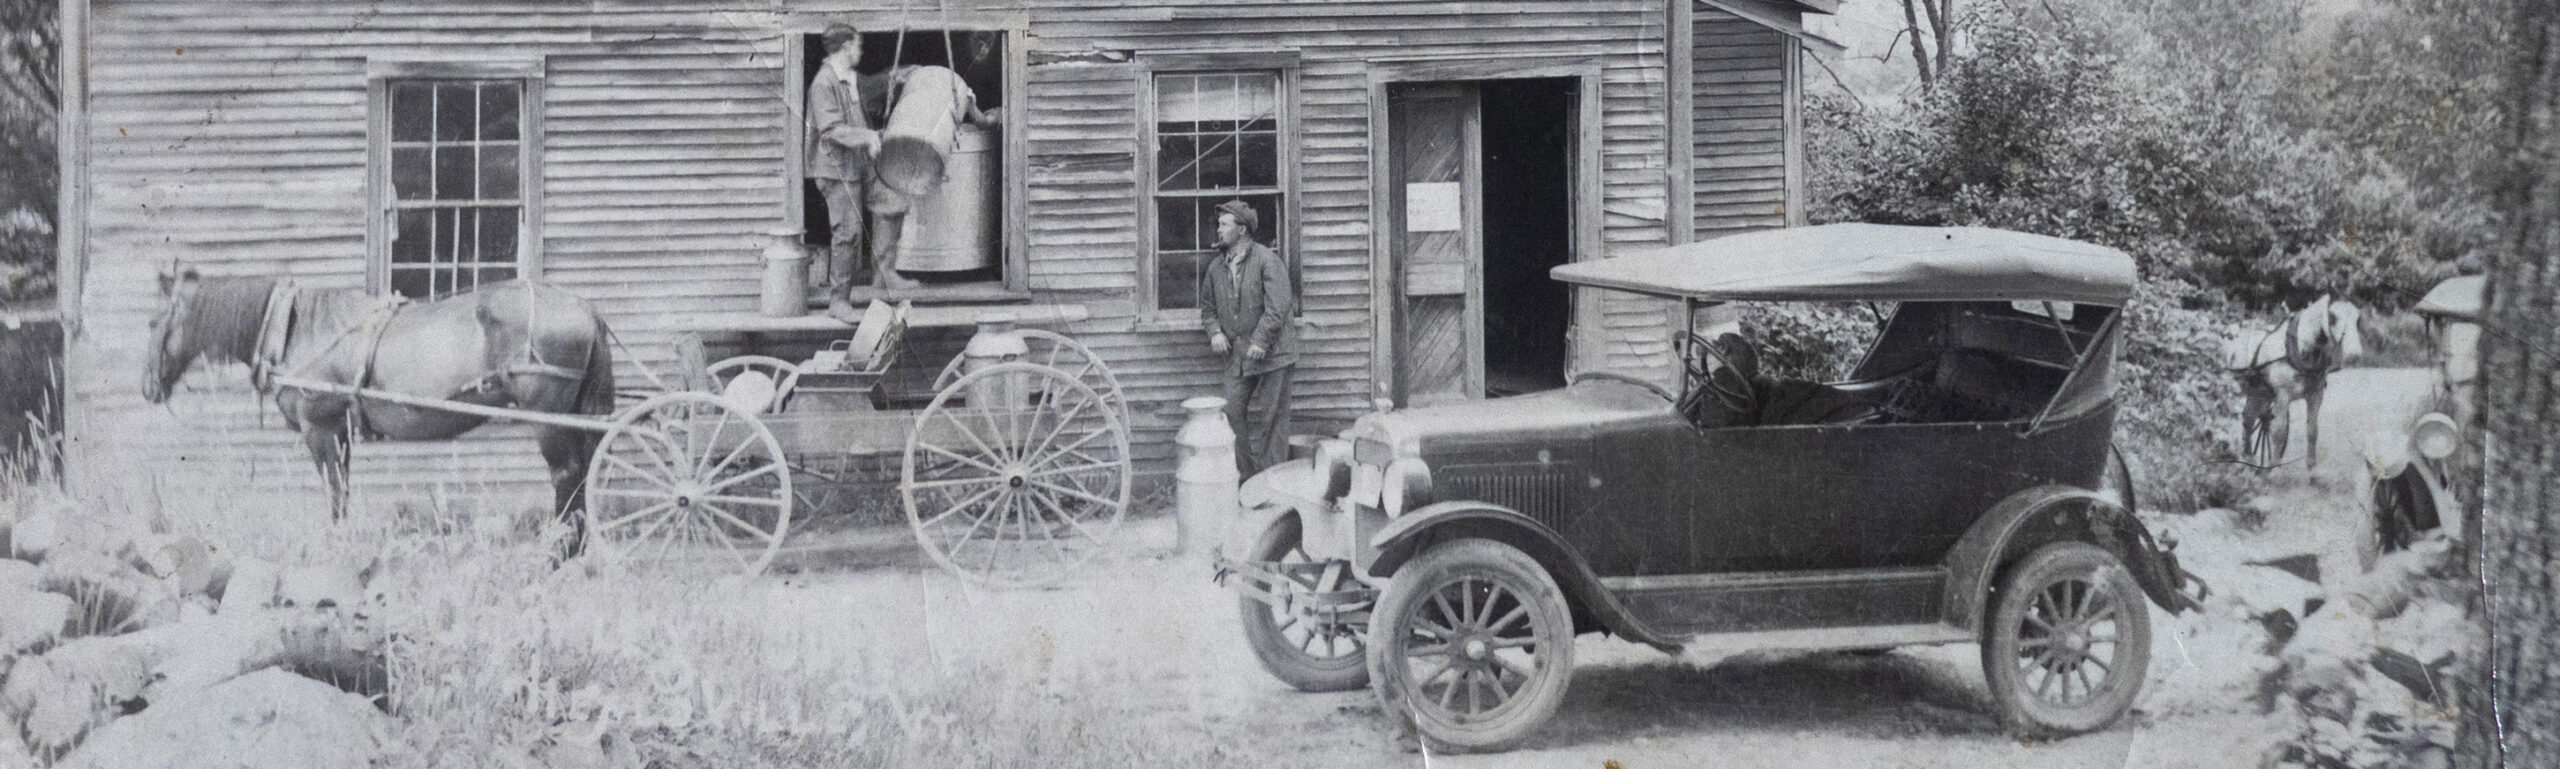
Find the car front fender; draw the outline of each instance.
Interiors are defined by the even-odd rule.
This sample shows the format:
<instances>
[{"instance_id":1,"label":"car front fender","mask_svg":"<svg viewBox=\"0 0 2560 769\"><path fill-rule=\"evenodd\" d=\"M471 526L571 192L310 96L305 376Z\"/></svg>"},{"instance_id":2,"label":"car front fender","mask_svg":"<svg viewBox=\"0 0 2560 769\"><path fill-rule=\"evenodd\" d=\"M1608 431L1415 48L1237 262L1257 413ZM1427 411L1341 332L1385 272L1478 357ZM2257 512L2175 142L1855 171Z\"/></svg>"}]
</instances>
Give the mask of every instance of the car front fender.
<instances>
[{"instance_id":1,"label":"car front fender","mask_svg":"<svg viewBox=\"0 0 2560 769\"><path fill-rule=\"evenodd\" d=\"M2175 613L2198 607L2180 588L2194 578L2180 569L2173 554L2160 547L2136 517L2100 493L2063 485L2045 485L2022 491L2002 500L1972 526L1947 556L1948 580L1943 599L1945 621L1979 633L1990 593L2002 567L2044 545L2059 541L2084 541L2107 548L2123 561L2138 585L2153 602Z\"/></svg>"},{"instance_id":2,"label":"car front fender","mask_svg":"<svg viewBox=\"0 0 2560 769\"><path fill-rule=\"evenodd\" d=\"M1468 538L1491 539L1518 548L1548 570L1577 608L1614 634L1676 654L1680 641L1655 632L1634 616L1603 585L1586 560L1549 527L1527 515L1500 505L1469 501L1452 501L1430 504L1393 519L1373 536L1376 558L1363 566L1363 572L1377 578L1388 578L1407 561L1439 542Z\"/></svg>"}]
</instances>

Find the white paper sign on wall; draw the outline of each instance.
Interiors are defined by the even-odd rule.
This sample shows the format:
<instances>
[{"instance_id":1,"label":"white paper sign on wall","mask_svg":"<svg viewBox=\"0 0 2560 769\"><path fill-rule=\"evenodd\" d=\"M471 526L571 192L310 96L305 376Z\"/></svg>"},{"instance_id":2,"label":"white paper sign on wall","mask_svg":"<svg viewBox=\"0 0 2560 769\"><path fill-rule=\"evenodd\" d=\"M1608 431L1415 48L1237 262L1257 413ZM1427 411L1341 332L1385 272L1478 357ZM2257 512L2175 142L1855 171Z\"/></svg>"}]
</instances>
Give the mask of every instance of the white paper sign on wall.
<instances>
[{"instance_id":1,"label":"white paper sign on wall","mask_svg":"<svg viewBox=\"0 0 2560 769\"><path fill-rule=\"evenodd\" d=\"M1463 218L1461 184L1457 182L1434 182L1430 183L1411 183L1406 186L1406 202L1405 219L1407 232L1452 232L1462 230Z\"/></svg>"}]
</instances>

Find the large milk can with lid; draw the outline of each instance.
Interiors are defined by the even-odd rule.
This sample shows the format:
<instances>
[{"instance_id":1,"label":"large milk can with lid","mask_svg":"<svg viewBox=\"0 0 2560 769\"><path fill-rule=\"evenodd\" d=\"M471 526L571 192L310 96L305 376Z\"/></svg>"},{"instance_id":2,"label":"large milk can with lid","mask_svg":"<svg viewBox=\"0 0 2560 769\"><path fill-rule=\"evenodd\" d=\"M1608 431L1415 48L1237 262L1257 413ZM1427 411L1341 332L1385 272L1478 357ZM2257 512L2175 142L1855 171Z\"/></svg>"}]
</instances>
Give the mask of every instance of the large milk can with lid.
<instances>
[{"instance_id":1,"label":"large milk can with lid","mask_svg":"<svg viewBox=\"0 0 2560 769\"><path fill-rule=\"evenodd\" d=\"M898 269L911 272L946 272L975 270L995 266L1000 249L999 230L995 225L1000 207L1000 179L996 132L971 125L958 125L940 185L913 204L900 250Z\"/></svg>"},{"instance_id":2,"label":"large milk can with lid","mask_svg":"<svg viewBox=\"0 0 2560 769\"><path fill-rule=\"evenodd\" d=\"M963 376L1003 363L1021 360L1029 351L1028 343L1015 329L1016 317L1007 313L990 313L977 317L977 329L964 347L962 367ZM1028 407L1030 382L1022 375L995 375L976 381L967 392L968 404L975 409L1019 409Z\"/></svg>"},{"instance_id":3,"label":"large milk can with lid","mask_svg":"<svg viewBox=\"0 0 2560 769\"><path fill-rule=\"evenodd\" d=\"M768 232L761 252L763 268L759 307L762 314L771 317L797 317L805 313L809 291L808 260L806 251L800 246L800 231L782 227Z\"/></svg>"}]
</instances>

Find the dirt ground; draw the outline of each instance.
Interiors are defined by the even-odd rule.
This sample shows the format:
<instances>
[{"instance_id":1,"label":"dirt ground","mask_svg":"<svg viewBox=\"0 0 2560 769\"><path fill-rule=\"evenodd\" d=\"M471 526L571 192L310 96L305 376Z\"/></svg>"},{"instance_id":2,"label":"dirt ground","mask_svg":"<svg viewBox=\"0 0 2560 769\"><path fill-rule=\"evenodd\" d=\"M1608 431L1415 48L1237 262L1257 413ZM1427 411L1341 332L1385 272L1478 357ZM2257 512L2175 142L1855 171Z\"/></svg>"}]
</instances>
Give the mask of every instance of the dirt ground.
<instances>
[{"instance_id":1,"label":"dirt ground","mask_svg":"<svg viewBox=\"0 0 2560 769\"><path fill-rule=\"evenodd\" d=\"M1024 690L1115 702L1119 721L1092 728L1168 730L1219 745L1238 765L1516 767L1816 767L2214 767L2251 766L2286 729L2246 696L2200 703L2185 681L2233 663L2200 646L2155 607L2153 679L2129 721L2103 733L2025 745L2003 733L1992 715L1974 644L1908 649L1885 654L1805 653L1673 656L1599 635L1581 638L1570 692L1558 715L1524 749L1493 756L1432 756L1396 733L1368 693L1297 693L1261 671L1238 635L1235 598L1212 584L1203 558L1170 556L1171 521L1160 517L1131 524L1132 556L1093 565L1069 585L1051 590L988 592L970 589L928 565L899 530L847 531L781 563L804 573L768 581L765 588L878 659L911 661L914 676L995 663ZM2268 474L2271 514L2260 545L2339 558L2361 515L2361 447L2372 427L2396 424L2424 391L2424 371L2344 371L2332 383L2318 484L2296 466Z\"/></svg>"}]
</instances>

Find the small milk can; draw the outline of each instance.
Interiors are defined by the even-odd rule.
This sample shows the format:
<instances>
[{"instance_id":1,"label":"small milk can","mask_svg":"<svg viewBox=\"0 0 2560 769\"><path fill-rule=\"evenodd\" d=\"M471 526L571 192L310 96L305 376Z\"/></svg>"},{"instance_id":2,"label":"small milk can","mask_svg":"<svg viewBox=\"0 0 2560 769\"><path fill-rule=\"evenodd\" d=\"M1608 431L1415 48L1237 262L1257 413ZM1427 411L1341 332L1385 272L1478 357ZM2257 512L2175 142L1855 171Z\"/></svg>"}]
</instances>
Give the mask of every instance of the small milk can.
<instances>
[{"instance_id":1,"label":"small milk can","mask_svg":"<svg viewBox=\"0 0 2560 769\"><path fill-rule=\"evenodd\" d=\"M799 232L795 229L778 229L768 233L768 239L762 251L763 273L761 283L760 308L762 314L771 317L798 317L806 313L808 293L808 257L799 242Z\"/></svg>"},{"instance_id":2,"label":"small milk can","mask_svg":"<svg viewBox=\"0 0 2560 769\"><path fill-rule=\"evenodd\" d=\"M1005 313L990 313L978 317L976 330L964 347L962 370L964 376L998 364L1020 360L1028 351L1027 342L1014 330L1015 316ZM1028 376L994 376L974 382L967 395L972 409L1026 408L1029 402Z\"/></svg>"},{"instance_id":3,"label":"small milk can","mask_svg":"<svg viewBox=\"0 0 2560 769\"><path fill-rule=\"evenodd\" d=\"M1210 547L1223 541L1239 512L1238 494L1240 475L1235 456L1235 435L1223 411L1227 400L1213 396L1201 396L1181 402L1189 415L1175 437L1178 450L1176 516L1178 551L1185 554L1206 553Z\"/></svg>"}]
</instances>

